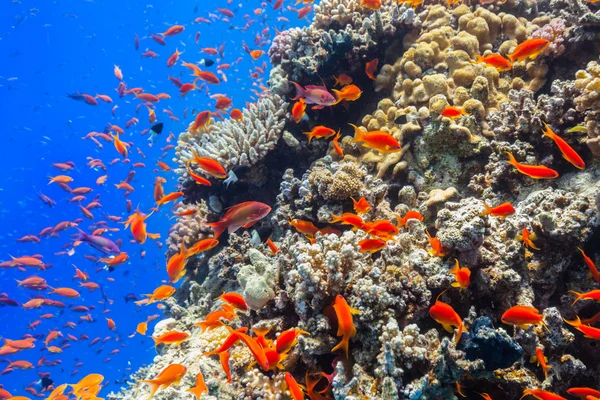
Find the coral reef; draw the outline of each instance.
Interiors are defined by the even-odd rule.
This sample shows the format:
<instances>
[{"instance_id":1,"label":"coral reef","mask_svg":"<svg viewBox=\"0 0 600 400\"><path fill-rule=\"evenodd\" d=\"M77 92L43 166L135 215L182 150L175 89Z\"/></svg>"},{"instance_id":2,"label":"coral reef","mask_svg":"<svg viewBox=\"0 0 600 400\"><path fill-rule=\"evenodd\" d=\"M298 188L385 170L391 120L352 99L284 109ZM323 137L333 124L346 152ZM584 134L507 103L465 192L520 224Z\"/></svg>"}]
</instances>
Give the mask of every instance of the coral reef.
<instances>
[{"instance_id":1,"label":"coral reef","mask_svg":"<svg viewBox=\"0 0 600 400\"><path fill-rule=\"evenodd\" d=\"M220 246L198 259L176 296L165 303L170 326L193 335L180 347L161 349L153 365L134 374L134 380L153 376L170 362L186 362L190 371L179 388L168 388L163 398L179 397L198 369L208 377L208 399L290 399L284 372L253 365L254 355L241 343L232 347L229 365L236 378L228 384L218 360L199 354L219 347L230 332L221 325L203 332L192 325L221 307L216 299L224 290L240 293L250 308L225 321L230 329L255 328L252 338L270 329L261 340L273 340L289 329L305 331L278 365L308 389L312 376L319 376L318 389L336 399L457 399L457 381L470 398L484 392L494 398L519 399L525 389L539 388L563 395L569 387L597 385L600 361L588 338L562 321L591 317L599 311L592 302L574 302L572 291L585 292L598 288L578 248L597 261L600 230L600 175L597 157L600 153L600 67L597 47L588 53L580 51L596 37L598 25L588 3L553 0L480 4L400 4L387 0L375 11L349 0L322 0L315 8L315 19L308 27L288 29L275 37L269 51L272 65L268 93L244 111L244 121L221 120L197 134L181 133L177 149L180 183L187 184L186 164L193 152L218 160L228 171L239 165L252 167L252 179L226 195L216 183L224 209L249 200L265 201L273 208L269 216L258 223L243 223L238 233L220 236ZM359 100L307 110L307 119L294 123L284 98L293 94L292 80L304 86L316 83L318 73L327 89L335 85L330 76L348 75L362 92ZM211 234L206 222L222 219L222 211L210 205L210 191L187 191L181 211L196 208L196 215L178 219L167 244L174 253L182 242L189 246ZM509 54L531 37L549 41L539 56L513 61L506 71L481 61L478 57ZM392 151L353 139L352 123L363 133L376 133L401 145ZM501 317L514 306L536 307L540 319L523 325ZM303 134L319 124L341 132L340 142L316 137L309 144ZM341 296L350 307L352 329L345 332L332 305ZM552 367L547 380L541 368L528 361L541 348ZM444 323L433 318L432 307L446 303L456 315ZM366 76L364 65L377 58L381 61L374 81ZM349 340L349 357L332 349L341 341ZM111 398L134 399L133 389L125 389ZM557 172L551 179L534 179L540 170ZM583 170L568 158L575 151L585 163ZM561 138L562 142L542 134L545 124ZM364 244L374 239L384 243L373 251ZM370 205L366 210L356 209L361 197ZM522 164L510 165L508 151ZM343 220L333 224L333 214Z\"/></svg>"}]
</instances>

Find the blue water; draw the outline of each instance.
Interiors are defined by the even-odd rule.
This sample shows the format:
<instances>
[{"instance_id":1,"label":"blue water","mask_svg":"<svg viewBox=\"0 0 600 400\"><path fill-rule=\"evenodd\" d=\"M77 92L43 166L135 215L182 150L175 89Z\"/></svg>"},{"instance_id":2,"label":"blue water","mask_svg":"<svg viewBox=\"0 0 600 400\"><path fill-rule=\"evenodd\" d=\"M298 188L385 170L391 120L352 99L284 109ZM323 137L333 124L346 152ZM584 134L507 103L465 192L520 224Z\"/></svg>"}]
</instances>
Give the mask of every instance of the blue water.
<instances>
[{"instance_id":1,"label":"blue water","mask_svg":"<svg viewBox=\"0 0 600 400\"><path fill-rule=\"evenodd\" d=\"M16 370L0 377L0 383L14 395L28 395L23 389L39 378L37 372L49 372L56 383L75 382L89 373L103 373L108 385L100 395L119 388L119 381L155 356L150 338L138 336L128 338L139 322L160 311L153 305L141 308L123 299L131 291L141 298L143 293L149 293L166 280L164 251L150 238L144 245L130 242L131 236L119 223L109 222L109 227L120 227L121 231L107 234L113 240L122 239L121 250L129 254L129 261L111 273L101 269L103 265L83 258L85 254L100 255L94 250L81 244L72 256L57 255L75 232L74 228L60 233L59 237L42 239L41 244L17 243L16 239L29 234L38 235L43 228L83 217L76 203L68 203L71 196L56 185L48 185L48 176L63 174L50 163L73 161L77 168L66 173L74 178L71 187L91 187L94 191L86 196L85 206L98 194L103 208L93 210L95 221L84 219L79 226L84 230L107 215L126 217L125 200L129 199L145 213L153 206L153 183L156 176L166 177L165 192L175 191L176 179L173 172L155 171L170 131L177 136L191 122L191 110L213 110L215 102L203 92L192 92L182 100L176 87L166 78L170 74L190 83L189 71L178 65L167 69L166 60L176 49L184 52L179 59L194 63L205 57L216 58L199 52L201 47L218 47L225 42L225 62L233 65L226 71L228 82L211 88L211 94L223 93L233 99L233 107L243 108L245 102L253 100L251 71L269 60L266 54L255 62L242 49L242 39L253 49L255 36L268 26L270 32L262 38L268 42L277 29L307 24L285 7L294 4L286 0L282 9L273 12L271 3L240 1L228 5L226 0L196 1L125 2L112 0L28 1L5 0L0 7L0 130L1 134L0 157L2 178L0 188L0 261L23 255L41 254L45 263L53 266L46 271L9 269L0 269L1 291L22 304L38 293L67 304L65 309L47 307L31 310L14 307L0 308L2 337L17 339L26 334L39 335L35 348L7 357L0 361L27 360L36 364L42 355L49 361L61 360L60 364L25 370ZM128 88L141 87L150 93L166 92L172 97L157 104L156 115L166 126L152 148L141 131L149 127L148 114L144 107L136 114L137 101L132 95L120 99L115 90L118 82L113 73L114 63L122 69ZM135 143L128 153L132 163L124 164L111 143L101 141L102 149L82 137L91 131L102 132L108 123L122 126L134 115L140 119L139 125L127 130L122 140ZM50 286L75 288L81 292L81 298L69 299L17 287L16 281L32 275L44 277ZM44 350L43 338L53 328L75 336L88 335L88 340L69 341L62 354L51 354ZM166 206L148 220L148 231L161 233L163 243L168 236L170 208ZM89 293L73 278L74 266L90 274L90 280L101 285L112 304L100 304L103 298L99 290ZM92 106L67 98L66 93L109 94L115 103ZM214 19L211 24L194 24L193 19L215 13L217 7L227 7L236 13L231 23ZM135 189L127 198L113 185L125 179L134 162L145 162L146 168L137 168L132 184ZM167 45L162 47L147 36L151 33L163 32L173 24L183 24L186 29L182 34L166 39ZM79 323L73 331L62 326L69 321L78 322L82 314L69 311L69 305L96 306L91 313L95 321ZM107 172L93 170L86 165L87 157L101 159L107 167ZM42 203L36 195L41 191L58 203L53 209ZM29 330L28 325L47 312L55 314L52 319L44 319L36 329ZM229 27L246 25L245 13L257 21L245 32ZM156 59L141 58L140 53L148 48L160 54ZM95 185L96 178L107 173L109 178L103 187ZM109 331L105 316L116 321L117 332ZM181 121L171 121L163 110L169 108ZM173 166L174 149L161 160ZM110 339L90 347L90 341L97 337ZM136 33L140 39L139 52L133 47ZM290 18L290 24L275 20L279 16ZM134 150L137 146L147 155L145 160ZM197 31L201 33L199 46L193 42ZM261 16L254 15L256 7L267 11ZM113 119L110 108L116 104L118 108ZM188 107L188 119L183 119L183 110ZM59 339L50 344L59 346L65 344ZM216 64L207 70L216 72ZM0 371L8 364L0 362ZM267 51L268 43L259 49Z\"/></svg>"}]
</instances>

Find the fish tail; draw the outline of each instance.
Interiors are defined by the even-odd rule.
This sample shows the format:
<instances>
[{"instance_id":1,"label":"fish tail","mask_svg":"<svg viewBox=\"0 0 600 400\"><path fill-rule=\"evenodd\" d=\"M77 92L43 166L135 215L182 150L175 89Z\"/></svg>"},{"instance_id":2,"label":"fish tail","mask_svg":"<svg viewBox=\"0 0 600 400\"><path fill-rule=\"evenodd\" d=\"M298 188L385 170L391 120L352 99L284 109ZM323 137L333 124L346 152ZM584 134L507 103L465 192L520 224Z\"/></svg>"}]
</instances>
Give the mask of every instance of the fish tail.
<instances>
[{"instance_id":1,"label":"fish tail","mask_svg":"<svg viewBox=\"0 0 600 400\"><path fill-rule=\"evenodd\" d=\"M478 216L484 216L488 215L492 213L492 208L485 203L484 202L485 211Z\"/></svg>"},{"instance_id":2,"label":"fish tail","mask_svg":"<svg viewBox=\"0 0 600 400\"><path fill-rule=\"evenodd\" d=\"M354 129L355 133L353 140L352 138L352 142L360 142L364 141L364 134L356 125L350 124Z\"/></svg>"},{"instance_id":3,"label":"fish tail","mask_svg":"<svg viewBox=\"0 0 600 400\"><path fill-rule=\"evenodd\" d=\"M153 380L142 380L141 383L146 383L150 385L151 387L151 392L147 399L148 400L149 400L152 398L159 388L160 385Z\"/></svg>"},{"instance_id":4,"label":"fish tail","mask_svg":"<svg viewBox=\"0 0 600 400\"><path fill-rule=\"evenodd\" d=\"M508 161L511 165L516 166L518 165L518 163L512 153L507 151L508 152L504 152L508 155L509 159Z\"/></svg>"},{"instance_id":5,"label":"fish tail","mask_svg":"<svg viewBox=\"0 0 600 400\"><path fill-rule=\"evenodd\" d=\"M580 300L582 299L585 294L570 290L569 292L575 294L576 296L576 298L572 304L572 306Z\"/></svg>"},{"instance_id":6,"label":"fish tail","mask_svg":"<svg viewBox=\"0 0 600 400\"><path fill-rule=\"evenodd\" d=\"M333 214L331 214L332 219L333 218L329 223L336 223L342 221L341 216Z\"/></svg>"},{"instance_id":7,"label":"fish tail","mask_svg":"<svg viewBox=\"0 0 600 400\"><path fill-rule=\"evenodd\" d=\"M298 99L306 97L306 92L304 88L300 85L297 83L293 81L291 81L294 86L295 86L296 90L296 95L293 99L292 97L291 100L298 100Z\"/></svg>"},{"instance_id":8,"label":"fish tail","mask_svg":"<svg viewBox=\"0 0 600 400\"><path fill-rule=\"evenodd\" d=\"M477 56L476 54L476 61L471 63L477 64L479 63L483 63L485 62L482 56L478 54Z\"/></svg>"},{"instance_id":9,"label":"fish tail","mask_svg":"<svg viewBox=\"0 0 600 400\"><path fill-rule=\"evenodd\" d=\"M205 224L208 226L212 228L214 233L214 239L217 239L222 233L226 228L225 223L224 225L223 221L219 221L217 222Z\"/></svg>"},{"instance_id":10,"label":"fish tail","mask_svg":"<svg viewBox=\"0 0 600 400\"><path fill-rule=\"evenodd\" d=\"M556 136L555 134L545 122L543 122L544 128L542 131L543 135L544 135L552 139Z\"/></svg>"},{"instance_id":11,"label":"fish tail","mask_svg":"<svg viewBox=\"0 0 600 400\"><path fill-rule=\"evenodd\" d=\"M461 322L459 326L458 326L456 342L455 341L455 345L459 345L457 344L459 343L463 332L468 332L464 329L464 325L461 320Z\"/></svg>"},{"instance_id":12,"label":"fish tail","mask_svg":"<svg viewBox=\"0 0 600 400\"><path fill-rule=\"evenodd\" d=\"M305 136L306 134L308 138L308 143L310 143L312 139L314 136L315 135L311 132L304 132Z\"/></svg>"},{"instance_id":13,"label":"fish tail","mask_svg":"<svg viewBox=\"0 0 600 400\"><path fill-rule=\"evenodd\" d=\"M563 318L563 319L565 322L566 323L577 328L581 326L583 324L579 316L576 315L576 319L574 321L570 321Z\"/></svg>"},{"instance_id":14,"label":"fish tail","mask_svg":"<svg viewBox=\"0 0 600 400\"><path fill-rule=\"evenodd\" d=\"M346 359L348 359L349 345L349 338L345 336L343 336L341 341L333 348L332 348L331 352L334 352L338 350L342 349L345 351Z\"/></svg>"},{"instance_id":15,"label":"fish tail","mask_svg":"<svg viewBox=\"0 0 600 400\"><path fill-rule=\"evenodd\" d=\"M455 264L451 270L448 272L451 274L456 274L458 273L460 268L458 260L455 257Z\"/></svg>"}]
</instances>

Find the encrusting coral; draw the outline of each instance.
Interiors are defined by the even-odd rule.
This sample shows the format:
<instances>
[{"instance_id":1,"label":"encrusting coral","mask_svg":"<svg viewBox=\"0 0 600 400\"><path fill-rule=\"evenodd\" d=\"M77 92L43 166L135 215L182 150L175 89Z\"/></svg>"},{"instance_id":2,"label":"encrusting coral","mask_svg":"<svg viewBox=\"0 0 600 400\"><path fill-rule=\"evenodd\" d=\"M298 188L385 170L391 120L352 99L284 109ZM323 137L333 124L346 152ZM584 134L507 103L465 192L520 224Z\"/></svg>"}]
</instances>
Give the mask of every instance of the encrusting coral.
<instances>
[{"instance_id":1,"label":"encrusting coral","mask_svg":"<svg viewBox=\"0 0 600 400\"><path fill-rule=\"evenodd\" d=\"M168 242L170 253L210 236L209 222L226 218L209 205L209 191L190 191L185 165L194 154L215 158L229 171L239 165L252 167L257 177L241 189L219 190L224 209L246 201L261 200L273 208L268 217L236 226L237 232L220 235L217 249L196 259L176 297L164 303L173 328L191 332L192 337L181 346L161 350L153 365L136 373L136 379L154 375L170 362L184 362L210 376L206 398L257 399L291 398L288 373L308 390L315 375L321 395L337 399L454 399L460 387L470 397L483 392L495 399L518 399L525 389L539 388L563 395L569 387L597 384L600 360L590 349L591 340L562 321L591 318L598 309L583 300L572 306L574 293L597 289L582 256L584 249L593 261L598 259L597 239L600 229L600 176L597 157L600 153L600 72L597 49L575 56L596 34L593 28L591 6L579 1L577 7L560 0L473 4L401 4L384 0L377 11L350 0L321 0L311 26L289 29L274 37L269 54L273 67L269 83L271 91L244 111L243 121L226 120L209 125L202 133L181 133L177 150L178 174L186 189L183 210L197 209L195 216L178 219ZM268 343L292 328L302 332L277 366L249 365L259 359L242 344L233 345L228 365L236 378L228 384L217 359L200 355L220 346L232 329L248 329L248 336ZM318 76L328 92L344 76L362 91L355 99L306 109L306 117L294 122L285 99L295 97L293 81L306 87L317 83ZM240 293L249 308L223 317L214 329L191 328L213 312L227 311L216 298L225 291ZM533 38L542 39L545 46L537 57L518 59L516 47ZM515 307L534 307L540 314L525 324L502 315ZM541 368L528 360L541 348L551 368L547 380ZM314 137L309 144L305 132L323 126L339 136ZM163 398L178 398L191 383L191 375L177 388L168 388ZM511 68L497 67L480 58L499 55ZM382 147L359 136L371 134L386 138L389 147ZM340 318L339 297L347 303L350 323ZM133 390L124 390L112 398L134 399ZM348 357L332 348L348 342ZM447 315L441 317L432 310L445 304ZM580 155L583 166L575 163L573 153ZM375 64L374 79L366 75ZM569 147L550 135L549 128Z\"/></svg>"}]
</instances>

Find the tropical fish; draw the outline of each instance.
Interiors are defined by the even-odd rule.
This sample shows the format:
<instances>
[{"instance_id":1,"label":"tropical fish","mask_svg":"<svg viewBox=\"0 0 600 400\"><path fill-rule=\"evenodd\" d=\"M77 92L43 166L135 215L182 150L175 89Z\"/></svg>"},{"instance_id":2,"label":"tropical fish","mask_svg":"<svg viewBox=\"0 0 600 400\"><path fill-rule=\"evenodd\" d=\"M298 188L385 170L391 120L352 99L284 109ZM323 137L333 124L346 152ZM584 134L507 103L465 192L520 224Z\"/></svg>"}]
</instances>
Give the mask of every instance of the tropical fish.
<instances>
[{"instance_id":1,"label":"tropical fish","mask_svg":"<svg viewBox=\"0 0 600 400\"><path fill-rule=\"evenodd\" d=\"M543 320L543 316L536 308L529 306L524 306L518 305L510 308L502 315L501 319L503 323L518 326L523 329L527 329L529 325L541 325L549 331Z\"/></svg>"},{"instance_id":2,"label":"tropical fish","mask_svg":"<svg viewBox=\"0 0 600 400\"><path fill-rule=\"evenodd\" d=\"M591 277L597 282L600 283L600 276L598 271L592 259L586 255L583 249L582 248L578 248L578 249L581 253L588 268L589 268Z\"/></svg>"},{"instance_id":3,"label":"tropical fish","mask_svg":"<svg viewBox=\"0 0 600 400\"><path fill-rule=\"evenodd\" d=\"M591 300L600 301L600 289L596 289L585 293L581 293L571 290L568 292L575 294L576 298L572 304L572 305L576 304L579 300Z\"/></svg>"},{"instance_id":4,"label":"tropical fish","mask_svg":"<svg viewBox=\"0 0 600 400\"><path fill-rule=\"evenodd\" d=\"M286 384L291 394L293 400L304 400L304 392L302 388L297 382L293 376L288 372L287 371L284 375Z\"/></svg>"},{"instance_id":5,"label":"tropical fish","mask_svg":"<svg viewBox=\"0 0 600 400\"><path fill-rule=\"evenodd\" d=\"M534 397L539 400L567 400L567 399L563 397L553 393L539 389L528 389L524 390L522 398L527 396L530 395Z\"/></svg>"},{"instance_id":6,"label":"tropical fish","mask_svg":"<svg viewBox=\"0 0 600 400\"><path fill-rule=\"evenodd\" d=\"M332 89L332 91L335 95L338 103L342 101L354 101L358 100L361 96L362 92L356 85L347 85L340 90Z\"/></svg>"},{"instance_id":7,"label":"tropical fish","mask_svg":"<svg viewBox=\"0 0 600 400\"><path fill-rule=\"evenodd\" d=\"M482 216L491 215L497 217L504 218L511 215L516 211L510 202L505 202L495 207L491 207L484 203L485 211L479 215Z\"/></svg>"},{"instance_id":8,"label":"tropical fish","mask_svg":"<svg viewBox=\"0 0 600 400\"><path fill-rule=\"evenodd\" d=\"M446 255L446 251L437 237L432 237L428 231L426 229L426 233L428 237L431 248L432 248L428 253L432 255L440 257L444 257Z\"/></svg>"},{"instance_id":9,"label":"tropical fish","mask_svg":"<svg viewBox=\"0 0 600 400\"><path fill-rule=\"evenodd\" d=\"M499 72L506 71L512 69L512 63L508 60L499 54L492 53L484 57L480 56L482 55L477 55L477 61L473 63L484 63L489 66L496 68Z\"/></svg>"},{"instance_id":10,"label":"tropical fish","mask_svg":"<svg viewBox=\"0 0 600 400\"><path fill-rule=\"evenodd\" d=\"M300 124L301 120L303 120L306 115L305 111L306 109L306 104L305 100L302 97L297 100L292 107L292 116L295 122ZM309 139L310 141L310 136Z\"/></svg>"},{"instance_id":11,"label":"tropical fish","mask_svg":"<svg viewBox=\"0 0 600 400\"><path fill-rule=\"evenodd\" d=\"M227 177L227 173L225 169L221 166L219 162L209 157L200 157L193 149L193 158L189 161L196 164L204 171L211 176L216 178L223 179Z\"/></svg>"},{"instance_id":12,"label":"tropical fish","mask_svg":"<svg viewBox=\"0 0 600 400\"><path fill-rule=\"evenodd\" d=\"M565 319L563 320L569 325L573 326L578 330L584 334L584 337L597 340L600 340L600 329L592 327L588 325L584 325L577 315L575 321L569 321Z\"/></svg>"},{"instance_id":13,"label":"tropical fish","mask_svg":"<svg viewBox=\"0 0 600 400\"><path fill-rule=\"evenodd\" d=\"M350 307L342 295L337 295L332 307L336 315L338 325L337 336L342 336L342 340L331 350L333 352L341 349L345 351L346 358L348 358L349 348L349 339L356 335L356 328L353 319L353 315L360 314L360 311Z\"/></svg>"},{"instance_id":14,"label":"tropical fish","mask_svg":"<svg viewBox=\"0 0 600 400\"><path fill-rule=\"evenodd\" d=\"M187 390L186 392L192 393L196 399L197 400L199 400L204 392L208 393L208 389L205 382L203 375L200 371L196 376L196 382L195 386Z\"/></svg>"},{"instance_id":15,"label":"tropical fish","mask_svg":"<svg viewBox=\"0 0 600 400\"><path fill-rule=\"evenodd\" d=\"M452 327L457 327L457 336L455 341L455 345L459 343L462 334L465 329L461 318L452 307L448 304L440 301L439 298L445 291L443 291L437 296L436 301L433 306L430 307L429 313L432 318L443 326L446 331L453 333Z\"/></svg>"},{"instance_id":16,"label":"tropical fish","mask_svg":"<svg viewBox=\"0 0 600 400\"><path fill-rule=\"evenodd\" d=\"M157 337L152 336L155 346L162 344L175 345L179 345L183 342L190 338L190 334L189 333L177 331L170 331L165 333L164 333Z\"/></svg>"},{"instance_id":17,"label":"tropical fish","mask_svg":"<svg viewBox=\"0 0 600 400\"><path fill-rule=\"evenodd\" d=\"M334 78L334 86L338 86L339 85L343 87L349 85L353 82L353 78L351 77L346 74L341 74L337 76L332 77Z\"/></svg>"},{"instance_id":18,"label":"tropical fish","mask_svg":"<svg viewBox=\"0 0 600 400\"><path fill-rule=\"evenodd\" d=\"M535 179L549 179L556 178L559 176L558 172L545 166L541 165L537 166L533 165L529 165L518 163L510 151L505 153L509 156L509 163L515 167L519 172L528 176Z\"/></svg>"},{"instance_id":19,"label":"tropical fish","mask_svg":"<svg viewBox=\"0 0 600 400\"><path fill-rule=\"evenodd\" d=\"M149 297L147 305L159 301L163 301L171 297L175 293L176 289L169 285L162 285L154 290L152 294L143 295Z\"/></svg>"},{"instance_id":20,"label":"tropical fish","mask_svg":"<svg viewBox=\"0 0 600 400\"><path fill-rule=\"evenodd\" d=\"M319 86L311 85L304 87L295 82L291 81L294 85L296 89L296 96L290 99L294 101L303 98L306 104L314 104L318 106L330 106L335 104L336 100L334 96L329 92L325 86Z\"/></svg>"},{"instance_id":21,"label":"tropical fish","mask_svg":"<svg viewBox=\"0 0 600 400\"><path fill-rule=\"evenodd\" d=\"M361 254L362 253L368 252L372 254L381 250L386 246L386 241L378 239L365 238L358 242Z\"/></svg>"},{"instance_id":22,"label":"tropical fish","mask_svg":"<svg viewBox=\"0 0 600 400\"><path fill-rule=\"evenodd\" d=\"M542 131L544 135L550 138L555 142L562 154L563 158L577 168L581 170L585 169L585 164L583 160L575 150L563 139L555 133L552 130L545 122L544 124L544 130Z\"/></svg>"},{"instance_id":23,"label":"tropical fish","mask_svg":"<svg viewBox=\"0 0 600 400\"><path fill-rule=\"evenodd\" d=\"M223 231L227 229L228 233L234 233L240 228L249 228L267 215L271 211L271 207L262 203L253 201L249 201L235 205L229 209L220 221L207 224L214 230L214 239L217 239Z\"/></svg>"},{"instance_id":24,"label":"tropical fish","mask_svg":"<svg viewBox=\"0 0 600 400\"><path fill-rule=\"evenodd\" d=\"M537 237L535 233L530 233L526 226L524 227L521 234L517 236L517 240L522 240L525 244L528 247L535 250L540 250L532 241L537 239Z\"/></svg>"},{"instance_id":25,"label":"tropical fish","mask_svg":"<svg viewBox=\"0 0 600 400\"><path fill-rule=\"evenodd\" d=\"M365 68L365 72L368 78L372 80L376 80L375 74L377 70L379 60L380 59L376 58L366 63ZM364 2L367 1L372 1L374 0L360 0ZM375 0L375 1L379 1L379 5L380 4L380 0Z\"/></svg>"},{"instance_id":26,"label":"tropical fish","mask_svg":"<svg viewBox=\"0 0 600 400\"><path fill-rule=\"evenodd\" d=\"M464 267L460 267L459 262L456 258L455 260L455 264L453 268L448 272L455 276L455 282L451 282L451 286L463 289L467 289L470 283L470 278L471 272L468 268Z\"/></svg>"},{"instance_id":27,"label":"tropical fish","mask_svg":"<svg viewBox=\"0 0 600 400\"><path fill-rule=\"evenodd\" d=\"M338 132L332 141L333 146L336 152L339 156L343 158L344 157L344 153L342 148L339 143L339 140L341 136L341 132L339 130Z\"/></svg>"},{"instance_id":28,"label":"tropical fish","mask_svg":"<svg viewBox=\"0 0 600 400\"><path fill-rule=\"evenodd\" d=\"M153 379L139 381L143 383L148 383L151 387L151 392L148 399L152 398L159 388L165 389L174 384L178 385L181 380L185 375L187 371L186 367L182 365L178 364L171 364L163 370Z\"/></svg>"},{"instance_id":29,"label":"tropical fish","mask_svg":"<svg viewBox=\"0 0 600 400\"><path fill-rule=\"evenodd\" d=\"M576 397L580 397L580 398L585 400L586 396L591 396L600 397L600 390L596 390L591 388L583 387L575 387L567 390L567 393L571 395Z\"/></svg>"},{"instance_id":30,"label":"tropical fish","mask_svg":"<svg viewBox=\"0 0 600 400\"><path fill-rule=\"evenodd\" d=\"M170 283L175 283L181 279L185 275L186 271L187 259L189 255L188 251L185 246L185 244L182 240L180 247L180 252L175 254L168 260L166 268Z\"/></svg>"},{"instance_id":31,"label":"tropical fish","mask_svg":"<svg viewBox=\"0 0 600 400\"><path fill-rule=\"evenodd\" d=\"M446 117L451 119L455 119L469 114L462 108L448 105L441 111L443 112L439 115L442 117Z\"/></svg>"},{"instance_id":32,"label":"tropical fish","mask_svg":"<svg viewBox=\"0 0 600 400\"><path fill-rule=\"evenodd\" d=\"M332 223L340 223L343 225L349 225L353 226L353 230L360 229L364 229L364 223L361 217L358 215L350 213L343 213L342 215L338 215L332 214L333 219L328 222Z\"/></svg>"},{"instance_id":33,"label":"tropical fish","mask_svg":"<svg viewBox=\"0 0 600 400\"><path fill-rule=\"evenodd\" d=\"M376 131L364 132L356 126L352 124L348 124L354 128L355 134L352 142L358 143L362 143L362 146L368 148L377 150L383 154L387 154L400 151L401 147L400 143L389 133L381 131Z\"/></svg>"},{"instance_id":34,"label":"tropical fish","mask_svg":"<svg viewBox=\"0 0 600 400\"><path fill-rule=\"evenodd\" d=\"M76 240L85 243L99 251L106 254L110 254L117 255L121 253L119 247L113 242L111 240L101 236L93 235L89 235L82 231L79 228L79 235Z\"/></svg>"},{"instance_id":35,"label":"tropical fish","mask_svg":"<svg viewBox=\"0 0 600 400\"><path fill-rule=\"evenodd\" d=\"M539 365L542 369L544 373L545 379L546 381L548 378L548 370L552 368L551 366L547 365L547 358L544 356L543 351L540 347L537 347L535 352L535 356L531 356L531 362L533 362L537 361L538 367Z\"/></svg>"},{"instance_id":36,"label":"tropical fish","mask_svg":"<svg viewBox=\"0 0 600 400\"><path fill-rule=\"evenodd\" d=\"M319 230L319 228L314 225L311 221L306 221L298 219L292 219L290 216L289 224L295 228L298 232L306 235L314 237Z\"/></svg>"},{"instance_id":37,"label":"tropical fish","mask_svg":"<svg viewBox=\"0 0 600 400\"><path fill-rule=\"evenodd\" d=\"M304 134L308 136L308 143L310 143L313 138L329 138L335 135L337 133L333 129L320 125L321 126L316 126L309 132L304 132Z\"/></svg>"},{"instance_id":38,"label":"tropical fish","mask_svg":"<svg viewBox=\"0 0 600 400\"><path fill-rule=\"evenodd\" d=\"M525 60L526 58L534 59L546 50L550 44L550 41L545 39L539 38L533 38L525 41L518 45L512 53L507 55L512 62Z\"/></svg>"}]
</instances>

